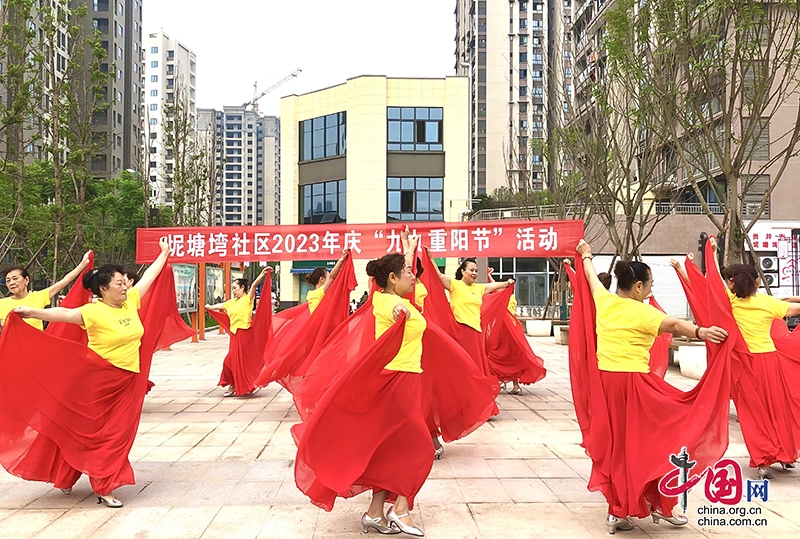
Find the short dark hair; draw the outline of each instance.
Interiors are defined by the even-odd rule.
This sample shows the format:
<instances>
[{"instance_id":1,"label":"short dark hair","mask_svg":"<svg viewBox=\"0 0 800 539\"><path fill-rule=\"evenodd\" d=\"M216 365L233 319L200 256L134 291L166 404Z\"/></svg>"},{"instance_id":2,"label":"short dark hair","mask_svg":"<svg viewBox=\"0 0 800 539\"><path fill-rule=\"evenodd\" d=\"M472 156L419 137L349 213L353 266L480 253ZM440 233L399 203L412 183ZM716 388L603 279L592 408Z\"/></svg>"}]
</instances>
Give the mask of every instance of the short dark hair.
<instances>
[{"instance_id":1,"label":"short dark hair","mask_svg":"<svg viewBox=\"0 0 800 539\"><path fill-rule=\"evenodd\" d=\"M607 272L602 272L597 274L597 276L600 281L607 290L611 290L610 289L612 283L612 279L611 275Z\"/></svg>"},{"instance_id":2,"label":"short dark hair","mask_svg":"<svg viewBox=\"0 0 800 539\"><path fill-rule=\"evenodd\" d=\"M308 284L312 286L316 286L319 282L327 273L327 269L322 267L317 267L310 273L306 275L306 280Z\"/></svg>"},{"instance_id":3,"label":"short dark hair","mask_svg":"<svg viewBox=\"0 0 800 539\"><path fill-rule=\"evenodd\" d=\"M136 267L130 266L124 266L124 274L127 278L132 280L134 285L139 281L140 277L138 273L135 268Z\"/></svg>"},{"instance_id":4,"label":"short dark hair","mask_svg":"<svg viewBox=\"0 0 800 539\"><path fill-rule=\"evenodd\" d=\"M732 288L735 295L739 298L743 299L753 295L757 290L757 285L758 273L755 267L745 264L737 264L730 269L732 273L731 278L733 282Z\"/></svg>"},{"instance_id":5,"label":"short dark hair","mask_svg":"<svg viewBox=\"0 0 800 539\"><path fill-rule=\"evenodd\" d=\"M468 263L473 263L477 265L477 259L473 257L468 258L464 259L456 271L455 276L456 280L462 280L463 276L463 273L466 268Z\"/></svg>"},{"instance_id":6,"label":"short dark hair","mask_svg":"<svg viewBox=\"0 0 800 539\"><path fill-rule=\"evenodd\" d=\"M8 273L14 271L18 271L23 279L30 279L29 273L24 267L18 266L12 266L2 271L2 273L4 278L7 278Z\"/></svg>"},{"instance_id":7,"label":"short dark hair","mask_svg":"<svg viewBox=\"0 0 800 539\"><path fill-rule=\"evenodd\" d=\"M644 283L648 281L653 277L649 266L641 262L633 261L623 261L619 260L614 267L614 272L617 279L617 283L618 289L625 291L630 291L635 284L640 281Z\"/></svg>"},{"instance_id":8,"label":"short dark hair","mask_svg":"<svg viewBox=\"0 0 800 539\"><path fill-rule=\"evenodd\" d=\"M85 289L90 290L96 296L101 297L101 287L108 287L115 274L125 275L125 270L121 265L115 264L104 264L98 268L86 273L83 278L82 284Z\"/></svg>"},{"instance_id":9,"label":"short dark hair","mask_svg":"<svg viewBox=\"0 0 800 539\"><path fill-rule=\"evenodd\" d=\"M374 278L378 286L385 289L388 284L388 276L392 273L399 277L405 265L405 258L403 254L396 253L386 255L379 259L370 261L365 268L368 275Z\"/></svg>"},{"instance_id":10,"label":"short dark hair","mask_svg":"<svg viewBox=\"0 0 800 539\"><path fill-rule=\"evenodd\" d=\"M244 289L244 291L246 294L249 290L249 279L245 278L236 278L238 279L234 279L234 282Z\"/></svg>"}]
</instances>

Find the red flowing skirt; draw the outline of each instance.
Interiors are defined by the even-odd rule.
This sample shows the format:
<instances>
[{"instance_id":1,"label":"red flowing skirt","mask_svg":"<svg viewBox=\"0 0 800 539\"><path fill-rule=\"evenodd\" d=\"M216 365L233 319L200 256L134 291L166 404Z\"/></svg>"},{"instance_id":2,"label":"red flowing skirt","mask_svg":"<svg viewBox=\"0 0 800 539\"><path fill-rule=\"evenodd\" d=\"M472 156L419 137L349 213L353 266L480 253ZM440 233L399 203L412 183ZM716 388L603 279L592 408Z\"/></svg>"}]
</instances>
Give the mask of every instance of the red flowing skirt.
<instances>
[{"instance_id":1,"label":"red flowing skirt","mask_svg":"<svg viewBox=\"0 0 800 539\"><path fill-rule=\"evenodd\" d=\"M479 371L485 375L491 375L490 369L486 352L483 332L480 332L465 324L456 323L456 341L463 347L473 360Z\"/></svg>"},{"instance_id":2,"label":"red flowing skirt","mask_svg":"<svg viewBox=\"0 0 800 539\"><path fill-rule=\"evenodd\" d=\"M800 353L794 357L780 351L743 355L738 358L744 365L738 376L734 376L732 393L745 443L750 455L750 466L770 465L776 462L794 463L800 454L800 360Z\"/></svg>"},{"instance_id":3,"label":"red flowing skirt","mask_svg":"<svg viewBox=\"0 0 800 539\"><path fill-rule=\"evenodd\" d=\"M496 321L490 324L485 331L486 354L490 372L502 382L517 381L524 384L532 384L544 378L546 374L542 359L533 352L526 338L520 321L508 311Z\"/></svg>"},{"instance_id":4,"label":"red flowing skirt","mask_svg":"<svg viewBox=\"0 0 800 539\"><path fill-rule=\"evenodd\" d=\"M469 354L443 330L429 320L423 338L422 369L421 373L423 406L429 431L449 442L466 436L488 420L497 410L494 400L499 392L499 385L495 377L485 375L478 370ZM375 320L370 301L360 308L331 335L325 346L311 363L303 380L294 391L293 399L302 421L308 421L322 397L330 388L337 376L362 360L363 352L375 344ZM384 365L393 359L389 357Z\"/></svg>"},{"instance_id":5,"label":"red flowing skirt","mask_svg":"<svg viewBox=\"0 0 800 539\"><path fill-rule=\"evenodd\" d=\"M140 373L135 373L117 368L82 344L45 334L28 325L15 314L11 315L0 339L0 462L9 473L25 479L50 482L61 488L71 487L83 472L89 476L92 487L97 493L105 495L120 486L134 483L134 475L128 457L139 424L153 353L159 348L191 336L192 329L178 326L173 274L168 265L143 299L139 314L145 329L140 348Z\"/></svg>"},{"instance_id":6,"label":"red flowing skirt","mask_svg":"<svg viewBox=\"0 0 800 539\"><path fill-rule=\"evenodd\" d=\"M264 387L275 380L292 393L306 374L311 363L317 356L328 338L338 326L347 320L350 315L350 305L349 294L357 287L352 257L347 257L336 280L332 284L312 314L307 305L303 304L288 310L291 314L291 318L282 322L280 328L273 327L274 335L263 354L263 367L255 382L257 387ZM282 318L279 314L276 319Z\"/></svg>"},{"instance_id":7,"label":"red flowing skirt","mask_svg":"<svg viewBox=\"0 0 800 539\"><path fill-rule=\"evenodd\" d=\"M298 447L295 465L295 478L298 488L308 496L314 504L328 511L332 509L337 496L349 498L367 490L388 491L390 500L404 495L412 508L415 496L422 486L432 468L433 448L423 409L422 383L420 374L385 370L383 366L396 355L402 341L404 323L398 323L367 349L359 359L337 376L315 407L308 421L294 426L292 432ZM323 382L308 377L303 383Z\"/></svg>"}]
</instances>

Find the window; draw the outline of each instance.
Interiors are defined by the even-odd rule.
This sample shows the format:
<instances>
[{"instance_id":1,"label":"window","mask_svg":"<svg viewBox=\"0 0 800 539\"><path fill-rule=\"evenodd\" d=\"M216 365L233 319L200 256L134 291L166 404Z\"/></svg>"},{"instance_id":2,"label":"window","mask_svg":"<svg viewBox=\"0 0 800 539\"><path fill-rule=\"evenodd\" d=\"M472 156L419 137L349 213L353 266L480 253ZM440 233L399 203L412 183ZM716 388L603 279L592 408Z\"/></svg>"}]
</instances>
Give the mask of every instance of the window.
<instances>
[{"instance_id":1,"label":"window","mask_svg":"<svg viewBox=\"0 0 800 539\"><path fill-rule=\"evenodd\" d=\"M769 118L764 116L757 125L753 127L753 131L749 138L750 146L748 149L750 153L750 159L754 161L768 161L770 158L770 141ZM749 130L751 118L744 118L742 127L743 131Z\"/></svg>"},{"instance_id":2,"label":"window","mask_svg":"<svg viewBox=\"0 0 800 539\"><path fill-rule=\"evenodd\" d=\"M570 67L566 67L564 73L565 76L568 77L572 77L572 68Z\"/></svg>"},{"instance_id":3,"label":"window","mask_svg":"<svg viewBox=\"0 0 800 539\"><path fill-rule=\"evenodd\" d=\"M524 64L528 62L528 56L527 52L520 52L519 55L519 62L522 64Z\"/></svg>"},{"instance_id":4,"label":"window","mask_svg":"<svg viewBox=\"0 0 800 539\"><path fill-rule=\"evenodd\" d=\"M151 47L151 53L156 54L160 51L159 50L157 46L153 46L155 47Z\"/></svg>"},{"instance_id":5,"label":"window","mask_svg":"<svg viewBox=\"0 0 800 539\"><path fill-rule=\"evenodd\" d=\"M158 124L158 122L157 118L151 118L150 121L150 125L152 125L154 126Z\"/></svg>"},{"instance_id":6,"label":"window","mask_svg":"<svg viewBox=\"0 0 800 539\"><path fill-rule=\"evenodd\" d=\"M520 4L519 10L520 12L524 12L527 11L527 1L521 1Z\"/></svg>"},{"instance_id":7,"label":"window","mask_svg":"<svg viewBox=\"0 0 800 539\"><path fill-rule=\"evenodd\" d=\"M532 70L532 78L536 80L541 80L543 76L543 74L542 70Z\"/></svg>"},{"instance_id":8,"label":"window","mask_svg":"<svg viewBox=\"0 0 800 539\"><path fill-rule=\"evenodd\" d=\"M742 175L742 190L743 194L742 207L742 217L745 219L751 219L755 217L765 196L770 186L770 175ZM760 218L770 219L770 201L768 196L764 212Z\"/></svg>"},{"instance_id":9,"label":"window","mask_svg":"<svg viewBox=\"0 0 800 539\"><path fill-rule=\"evenodd\" d=\"M150 104L150 110L153 111L157 111L158 109L158 105L156 104Z\"/></svg>"},{"instance_id":10,"label":"window","mask_svg":"<svg viewBox=\"0 0 800 539\"><path fill-rule=\"evenodd\" d=\"M156 97L158 94L158 90L151 90L150 95L154 97Z\"/></svg>"},{"instance_id":11,"label":"window","mask_svg":"<svg viewBox=\"0 0 800 539\"><path fill-rule=\"evenodd\" d=\"M303 161L346 155L346 112L340 112L299 122L299 136L300 158Z\"/></svg>"},{"instance_id":12,"label":"window","mask_svg":"<svg viewBox=\"0 0 800 539\"><path fill-rule=\"evenodd\" d=\"M527 46L528 37L525 35L520 35L519 38L519 45L522 46Z\"/></svg>"},{"instance_id":13,"label":"window","mask_svg":"<svg viewBox=\"0 0 800 539\"><path fill-rule=\"evenodd\" d=\"M151 61L151 68L157 68L158 66L158 61Z\"/></svg>"},{"instance_id":14,"label":"window","mask_svg":"<svg viewBox=\"0 0 800 539\"><path fill-rule=\"evenodd\" d=\"M158 82L158 75L152 75L151 78L151 82Z\"/></svg>"},{"instance_id":15,"label":"window","mask_svg":"<svg viewBox=\"0 0 800 539\"><path fill-rule=\"evenodd\" d=\"M542 64L542 54L532 54L532 58L531 63L536 64Z\"/></svg>"},{"instance_id":16,"label":"window","mask_svg":"<svg viewBox=\"0 0 800 539\"><path fill-rule=\"evenodd\" d=\"M527 95L527 86L520 86L519 89L519 96L522 97L526 97Z\"/></svg>"},{"instance_id":17,"label":"window","mask_svg":"<svg viewBox=\"0 0 800 539\"><path fill-rule=\"evenodd\" d=\"M538 97L542 97L543 95L543 88L540 86L534 86L533 88L532 95Z\"/></svg>"},{"instance_id":18,"label":"window","mask_svg":"<svg viewBox=\"0 0 800 539\"><path fill-rule=\"evenodd\" d=\"M341 223L346 222L346 180L323 182L299 186L300 214L301 224L318 224Z\"/></svg>"},{"instance_id":19,"label":"window","mask_svg":"<svg viewBox=\"0 0 800 539\"><path fill-rule=\"evenodd\" d=\"M389 107L387 111L388 131L388 140L387 149L391 151L443 151L443 109L436 107L432 108L424 107Z\"/></svg>"},{"instance_id":20,"label":"window","mask_svg":"<svg viewBox=\"0 0 800 539\"><path fill-rule=\"evenodd\" d=\"M519 72L519 78L522 79L526 79L527 77L527 69L520 69Z\"/></svg>"},{"instance_id":21,"label":"window","mask_svg":"<svg viewBox=\"0 0 800 539\"><path fill-rule=\"evenodd\" d=\"M519 112L522 113L527 113L528 108L528 104L525 102L521 102L523 103L519 103Z\"/></svg>"},{"instance_id":22,"label":"window","mask_svg":"<svg viewBox=\"0 0 800 539\"><path fill-rule=\"evenodd\" d=\"M542 27L542 22L541 20L533 19L531 22L531 27L534 29L541 29Z\"/></svg>"},{"instance_id":23,"label":"window","mask_svg":"<svg viewBox=\"0 0 800 539\"><path fill-rule=\"evenodd\" d=\"M443 221L443 178L413 177L388 177L387 182L387 221Z\"/></svg>"},{"instance_id":24,"label":"window","mask_svg":"<svg viewBox=\"0 0 800 539\"><path fill-rule=\"evenodd\" d=\"M522 131L526 131L528 127L528 121L526 120L521 120L520 124L520 128Z\"/></svg>"},{"instance_id":25,"label":"window","mask_svg":"<svg viewBox=\"0 0 800 539\"><path fill-rule=\"evenodd\" d=\"M519 21L519 25L520 29L524 29L527 28L527 19L520 19Z\"/></svg>"}]
</instances>

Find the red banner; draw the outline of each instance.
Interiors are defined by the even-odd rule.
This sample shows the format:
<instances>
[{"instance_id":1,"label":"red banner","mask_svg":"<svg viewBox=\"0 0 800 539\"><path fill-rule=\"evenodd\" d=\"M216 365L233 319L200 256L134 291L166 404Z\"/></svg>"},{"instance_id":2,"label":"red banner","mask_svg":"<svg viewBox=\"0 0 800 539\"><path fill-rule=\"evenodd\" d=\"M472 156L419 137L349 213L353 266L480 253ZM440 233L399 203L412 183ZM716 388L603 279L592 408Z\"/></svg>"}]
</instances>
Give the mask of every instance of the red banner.
<instances>
[{"instance_id":1,"label":"red banner","mask_svg":"<svg viewBox=\"0 0 800 539\"><path fill-rule=\"evenodd\" d=\"M323 225L155 228L139 229L137 233L137 263L149 263L159 254L158 240L163 236L169 236L171 261L175 263L316 260L337 258L343 249L348 248L355 259L373 259L392 252L401 252L400 232L405 223L339 224ZM421 246L428 246L435 257L573 257L576 245L583 236L583 221L505 221L443 222L410 222L411 233L421 235Z\"/></svg>"}]
</instances>

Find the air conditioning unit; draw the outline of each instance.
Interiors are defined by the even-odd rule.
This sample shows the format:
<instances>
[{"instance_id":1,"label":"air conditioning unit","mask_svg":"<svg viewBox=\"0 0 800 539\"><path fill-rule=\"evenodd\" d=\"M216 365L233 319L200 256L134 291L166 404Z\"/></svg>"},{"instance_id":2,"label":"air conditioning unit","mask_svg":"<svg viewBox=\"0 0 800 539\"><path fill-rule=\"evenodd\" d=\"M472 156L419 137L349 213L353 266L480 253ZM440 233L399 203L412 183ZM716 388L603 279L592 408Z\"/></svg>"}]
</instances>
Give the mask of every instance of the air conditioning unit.
<instances>
[{"instance_id":1,"label":"air conditioning unit","mask_svg":"<svg viewBox=\"0 0 800 539\"><path fill-rule=\"evenodd\" d=\"M774 256L768 256L764 257L759 257L759 264L762 271L767 272L779 272L779 267L778 258Z\"/></svg>"},{"instance_id":2,"label":"air conditioning unit","mask_svg":"<svg viewBox=\"0 0 800 539\"><path fill-rule=\"evenodd\" d=\"M764 273L765 280L763 284L762 282L764 288L777 288L780 286L779 277L778 273Z\"/></svg>"}]
</instances>

